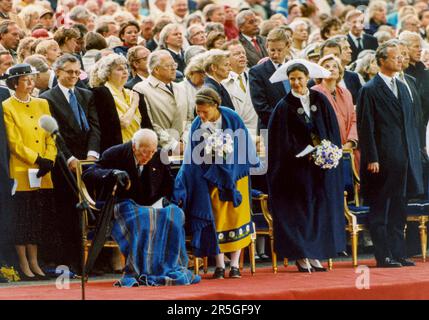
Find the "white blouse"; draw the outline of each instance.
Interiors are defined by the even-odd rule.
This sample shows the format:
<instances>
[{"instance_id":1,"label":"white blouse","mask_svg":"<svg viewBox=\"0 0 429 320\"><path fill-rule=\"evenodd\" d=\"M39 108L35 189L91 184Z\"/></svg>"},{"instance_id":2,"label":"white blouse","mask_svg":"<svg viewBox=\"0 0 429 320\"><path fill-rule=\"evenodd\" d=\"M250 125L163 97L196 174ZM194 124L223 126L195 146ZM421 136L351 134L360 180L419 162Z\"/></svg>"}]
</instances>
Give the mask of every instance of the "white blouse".
<instances>
[{"instance_id":1,"label":"white blouse","mask_svg":"<svg viewBox=\"0 0 429 320\"><path fill-rule=\"evenodd\" d=\"M301 105L303 106L304 110L308 117L310 117L310 92L308 89L306 93L307 94L301 95L292 90L291 93L292 91L293 96L300 99Z\"/></svg>"}]
</instances>

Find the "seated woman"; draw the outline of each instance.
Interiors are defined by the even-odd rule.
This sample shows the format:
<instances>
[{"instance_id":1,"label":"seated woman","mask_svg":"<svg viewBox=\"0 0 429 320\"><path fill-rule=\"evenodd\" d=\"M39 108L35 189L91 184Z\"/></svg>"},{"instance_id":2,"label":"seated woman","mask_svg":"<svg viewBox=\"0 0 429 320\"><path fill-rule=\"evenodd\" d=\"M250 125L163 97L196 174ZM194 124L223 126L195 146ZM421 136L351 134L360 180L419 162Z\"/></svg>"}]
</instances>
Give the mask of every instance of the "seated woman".
<instances>
[{"instance_id":1,"label":"seated woman","mask_svg":"<svg viewBox=\"0 0 429 320\"><path fill-rule=\"evenodd\" d=\"M100 124L101 136L100 148L102 152L112 146L124 143L130 141L134 133L141 128L148 128L152 129L152 125L148 115L146 105L142 94L123 88L128 78L127 60L122 56L115 54L111 54L98 61L91 72L90 83L93 93Z\"/></svg>"},{"instance_id":2,"label":"seated woman","mask_svg":"<svg viewBox=\"0 0 429 320\"><path fill-rule=\"evenodd\" d=\"M321 78L309 73L308 68L302 63L297 63L292 60L283 67L286 71L292 90L277 105L270 118L268 129L268 169L267 176L270 206L273 218L275 245L275 249L279 257L295 260L299 271L303 272L320 271L326 271L318 259L324 259L332 257L345 250L345 241L343 203L343 190L342 169L341 165L331 169L323 169L315 164L310 155L296 157L308 146L318 146L322 140L328 140L340 148L341 138L335 113L328 99L321 93L307 88L308 77ZM321 68L317 65L306 61L306 65Z\"/></svg>"},{"instance_id":3,"label":"seated woman","mask_svg":"<svg viewBox=\"0 0 429 320\"><path fill-rule=\"evenodd\" d=\"M196 257L216 256L216 269L213 276L217 280L225 277L225 271L224 252L231 252L231 269L228 277L240 279L239 260L241 249L249 245L253 231L253 225L251 220L249 175L251 167L257 167L259 163L254 145L246 128L240 117L231 109L220 106L221 100L218 94L212 88L201 88L196 95L196 110L197 116L192 125L185 153L184 162L176 178L175 187L173 195L173 202L183 206L192 231L192 247ZM226 139L221 150L210 143L210 138L214 134L222 135Z\"/></svg>"}]
</instances>

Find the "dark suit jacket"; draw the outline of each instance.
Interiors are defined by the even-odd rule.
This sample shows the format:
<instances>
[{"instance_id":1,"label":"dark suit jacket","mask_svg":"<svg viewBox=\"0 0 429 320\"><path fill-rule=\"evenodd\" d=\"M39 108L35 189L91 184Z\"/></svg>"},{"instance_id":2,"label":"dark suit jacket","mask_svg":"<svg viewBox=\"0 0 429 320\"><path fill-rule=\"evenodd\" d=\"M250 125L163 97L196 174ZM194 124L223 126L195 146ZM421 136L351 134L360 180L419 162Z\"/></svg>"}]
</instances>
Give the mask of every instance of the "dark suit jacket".
<instances>
[{"instance_id":1,"label":"dark suit jacket","mask_svg":"<svg viewBox=\"0 0 429 320\"><path fill-rule=\"evenodd\" d=\"M414 65L410 64L408 68L405 71L405 73L415 78L417 87L417 91L418 91L421 99L422 117L423 124L426 126L429 120L429 70L427 70L422 62L419 62Z\"/></svg>"},{"instance_id":2,"label":"dark suit jacket","mask_svg":"<svg viewBox=\"0 0 429 320\"><path fill-rule=\"evenodd\" d=\"M111 147L123 143L119 117L117 112L115 103L112 95L107 87L103 86L91 89L94 94L95 104L100 123L101 135L100 150L102 152ZM142 118L141 128L146 128L153 129L151 122L149 118L145 101L142 94L140 94L139 103L139 108Z\"/></svg>"},{"instance_id":3,"label":"dark suit jacket","mask_svg":"<svg viewBox=\"0 0 429 320\"><path fill-rule=\"evenodd\" d=\"M169 49L166 49L171 55L178 66L177 69L179 71L183 74L186 66L184 58L184 53L182 50L180 54L176 54L176 53Z\"/></svg>"},{"instance_id":4,"label":"dark suit jacket","mask_svg":"<svg viewBox=\"0 0 429 320\"><path fill-rule=\"evenodd\" d=\"M150 50L152 52L156 50L158 46L158 44L154 41L156 40L153 39L149 40L146 44L146 48Z\"/></svg>"},{"instance_id":5,"label":"dark suit jacket","mask_svg":"<svg viewBox=\"0 0 429 320\"><path fill-rule=\"evenodd\" d=\"M357 73L351 71L345 70L344 75L344 80L346 87L350 92L352 94L353 102L356 105L357 98L359 93L359 91L362 87L359 77Z\"/></svg>"},{"instance_id":6,"label":"dark suit jacket","mask_svg":"<svg viewBox=\"0 0 429 320\"><path fill-rule=\"evenodd\" d=\"M405 84L396 79L398 91L398 99L380 76L376 76L363 86L359 94L357 106L357 124L361 154L361 173L362 189L365 199L385 199L396 196L414 196L423 192L422 171L418 132L415 120L413 103ZM370 174L367 169L368 163L378 162L380 166L380 174Z\"/></svg>"},{"instance_id":7,"label":"dark suit jacket","mask_svg":"<svg viewBox=\"0 0 429 320\"><path fill-rule=\"evenodd\" d=\"M103 190L99 193L99 200L104 200L107 192L111 192L114 183L114 179L111 173L113 169L122 170L127 172L131 181L131 186L129 190L125 190L121 189L118 194L118 198L123 199L131 199L141 205L151 205L162 197L170 198L173 187L173 179L168 165L164 165L160 159L160 151L157 152L150 161L146 164L140 177L139 177L132 149L132 142L127 143L114 146L105 151L99 161L93 166L84 172L83 178L90 188L94 186L103 186Z\"/></svg>"},{"instance_id":8,"label":"dark suit jacket","mask_svg":"<svg viewBox=\"0 0 429 320\"><path fill-rule=\"evenodd\" d=\"M414 117L416 120L416 124L419 132L420 144L421 148L425 147L426 145L426 125L423 121L423 115L422 111L421 98L417 87L416 80L415 78L409 75L405 74L404 75L405 79L412 93L413 101L413 105Z\"/></svg>"},{"instance_id":9,"label":"dark suit jacket","mask_svg":"<svg viewBox=\"0 0 429 320\"><path fill-rule=\"evenodd\" d=\"M142 81L142 80L137 74L136 76L132 78L128 81L127 82L124 87L128 89L132 90L134 86L138 83Z\"/></svg>"},{"instance_id":10,"label":"dark suit jacket","mask_svg":"<svg viewBox=\"0 0 429 320\"><path fill-rule=\"evenodd\" d=\"M43 93L40 97L48 100L52 116L57 120L59 126L59 130L64 140L65 144L63 147L64 156L67 159L73 156L79 159L86 159L88 151L100 152L100 128L97 114L94 102L94 97L91 91L77 87L75 87L75 91L76 97L86 116L89 127L89 131L85 132L81 129L66 98L57 84L54 88Z\"/></svg>"},{"instance_id":11,"label":"dark suit jacket","mask_svg":"<svg viewBox=\"0 0 429 320\"><path fill-rule=\"evenodd\" d=\"M257 65L250 69L249 74L249 84L251 97L254 108L258 115L259 119L258 125L259 129L267 129L270 116L279 101L286 96L285 88L281 82L276 83L272 83L268 80L276 70L271 60L264 61L264 63Z\"/></svg>"},{"instance_id":12,"label":"dark suit jacket","mask_svg":"<svg viewBox=\"0 0 429 320\"><path fill-rule=\"evenodd\" d=\"M213 79L207 76L204 81L204 86L209 87L215 90L220 96L222 101L221 102L221 106L227 107L232 109L235 110L235 109L230 96L225 87Z\"/></svg>"},{"instance_id":13,"label":"dark suit jacket","mask_svg":"<svg viewBox=\"0 0 429 320\"><path fill-rule=\"evenodd\" d=\"M377 39L373 36L368 34L363 33L362 38L362 43L363 47L361 51L370 49L371 50L376 50L378 47L378 43ZM348 33L347 38L352 50L352 62L353 62L357 59L358 55L360 52L356 46L354 41L352 39Z\"/></svg>"},{"instance_id":14,"label":"dark suit jacket","mask_svg":"<svg viewBox=\"0 0 429 320\"><path fill-rule=\"evenodd\" d=\"M239 36L239 40L245 49L248 62L248 67L250 68L257 64L261 59L269 55L268 54L268 53L265 46L266 42L265 38L261 36L257 36L256 38L260 48L261 48L261 53L258 53L255 48L253 44L254 43L249 42L240 32Z\"/></svg>"}]
</instances>

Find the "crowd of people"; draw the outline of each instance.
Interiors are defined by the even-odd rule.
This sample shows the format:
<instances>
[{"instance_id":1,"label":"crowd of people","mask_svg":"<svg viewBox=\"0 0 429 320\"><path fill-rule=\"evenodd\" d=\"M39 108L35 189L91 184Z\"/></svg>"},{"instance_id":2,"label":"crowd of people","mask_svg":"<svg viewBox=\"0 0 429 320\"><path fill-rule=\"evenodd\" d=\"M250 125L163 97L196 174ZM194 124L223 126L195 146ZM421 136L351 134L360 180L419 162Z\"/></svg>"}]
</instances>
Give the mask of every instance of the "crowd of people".
<instances>
[{"instance_id":1,"label":"crowd of people","mask_svg":"<svg viewBox=\"0 0 429 320\"><path fill-rule=\"evenodd\" d=\"M427 172L426 129L429 119L429 4L428 0L346 0L236 0L232 1L202 0L0 0L0 136L0 213L0 263L17 266L23 280L47 279L44 266L67 265L78 272L82 250L77 198L64 173L75 174L80 160L98 161L84 175L85 182L97 190L97 200L103 199L116 180L124 186L131 180L131 189L119 191L119 199L131 199L139 206L150 206L164 196L166 205L177 205L184 211L186 232L192 237L193 254L199 257L215 256L216 266L214 278L225 278L225 253L230 253L230 278L240 278L239 261L241 250L248 245L253 232L251 190L258 189L269 194L269 204L274 223L275 249L279 257L295 260L299 272L326 271L319 260L331 258L346 250L344 221L342 163L328 170L315 165L310 156L296 157L309 145L317 148L325 139L339 148L351 150L360 173L362 198L370 208L369 220L377 267L398 267L415 265L407 256L404 237L407 200L425 196ZM242 164L233 156L232 163L198 163L192 158L204 136L193 138L201 129L210 135L223 130L242 131L248 157ZM47 113L57 121L62 139L57 141L40 127L39 118ZM175 178L167 164L161 160L161 149L168 154L184 155L184 162ZM223 160L241 152L236 137L232 137L230 151L224 151ZM257 257L266 257L264 238L257 240ZM252 169L265 167L266 175L252 176ZM116 259L111 268L120 271L125 267ZM268 163L257 157L257 153L268 155ZM272 79L280 72L284 76L279 82ZM64 163L58 160L59 152L66 158Z\"/></svg>"}]
</instances>

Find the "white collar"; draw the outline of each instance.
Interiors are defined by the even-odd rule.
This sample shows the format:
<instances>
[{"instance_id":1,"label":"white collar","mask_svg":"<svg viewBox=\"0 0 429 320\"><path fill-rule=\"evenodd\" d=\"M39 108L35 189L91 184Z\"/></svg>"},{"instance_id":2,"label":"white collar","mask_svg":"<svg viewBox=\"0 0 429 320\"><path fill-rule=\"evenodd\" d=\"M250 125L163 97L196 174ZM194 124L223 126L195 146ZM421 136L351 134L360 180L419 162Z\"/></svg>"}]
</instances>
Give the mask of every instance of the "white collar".
<instances>
[{"instance_id":1,"label":"white collar","mask_svg":"<svg viewBox=\"0 0 429 320\"><path fill-rule=\"evenodd\" d=\"M307 88L307 90L306 94L302 95L301 95L297 93L293 90L291 90L291 92L293 95L294 96L297 98L302 99L309 99L310 92Z\"/></svg>"},{"instance_id":2,"label":"white collar","mask_svg":"<svg viewBox=\"0 0 429 320\"><path fill-rule=\"evenodd\" d=\"M349 31L349 35L356 44L358 38L358 37L357 37L350 32ZM361 36L359 38L362 40L363 40L363 37L364 33L362 32Z\"/></svg>"},{"instance_id":3,"label":"white collar","mask_svg":"<svg viewBox=\"0 0 429 320\"><path fill-rule=\"evenodd\" d=\"M390 88L391 83L392 79L395 79L396 78L396 74L392 77L386 75L381 72L378 73L378 74L388 86Z\"/></svg>"},{"instance_id":4,"label":"white collar","mask_svg":"<svg viewBox=\"0 0 429 320\"><path fill-rule=\"evenodd\" d=\"M71 88L67 88L65 87L58 81L58 85L68 102L69 102L69 90L75 91L75 87Z\"/></svg>"},{"instance_id":5,"label":"white collar","mask_svg":"<svg viewBox=\"0 0 429 320\"><path fill-rule=\"evenodd\" d=\"M254 38L257 39L255 35L255 37L251 37L246 35L242 33L243 37L247 40L252 43L252 42Z\"/></svg>"},{"instance_id":6,"label":"white collar","mask_svg":"<svg viewBox=\"0 0 429 320\"><path fill-rule=\"evenodd\" d=\"M278 69L280 64L281 64L282 65L286 63L286 59L281 63L279 64L274 62L274 61L270 59L270 60L274 66L276 70Z\"/></svg>"}]
</instances>

